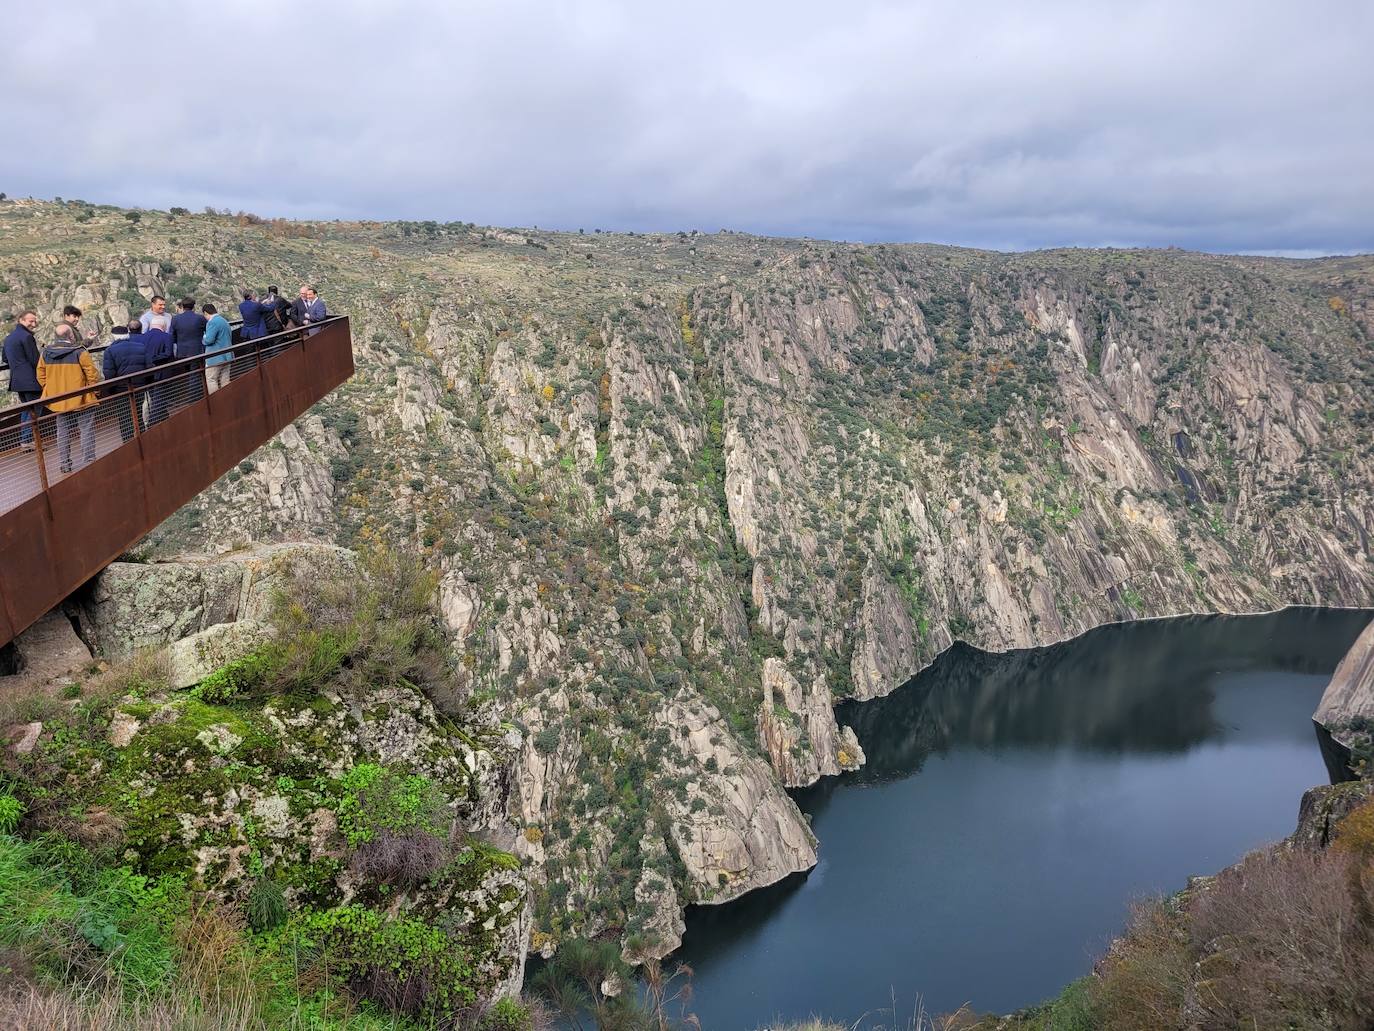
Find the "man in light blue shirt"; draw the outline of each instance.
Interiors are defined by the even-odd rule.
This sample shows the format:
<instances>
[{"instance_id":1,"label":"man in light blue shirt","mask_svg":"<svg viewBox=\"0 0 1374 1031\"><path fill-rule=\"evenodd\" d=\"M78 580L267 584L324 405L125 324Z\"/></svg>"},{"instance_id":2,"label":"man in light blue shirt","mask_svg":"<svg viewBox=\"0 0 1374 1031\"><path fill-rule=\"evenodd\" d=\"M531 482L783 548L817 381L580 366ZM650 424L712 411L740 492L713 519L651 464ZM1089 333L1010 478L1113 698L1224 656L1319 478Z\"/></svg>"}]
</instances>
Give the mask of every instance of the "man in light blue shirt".
<instances>
[{"instance_id":1,"label":"man in light blue shirt","mask_svg":"<svg viewBox=\"0 0 1374 1031\"><path fill-rule=\"evenodd\" d=\"M202 306L202 311L207 319L206 329L204 334L205 370L207 389L209 393L213 393L230 382L233 353L228 349L232 342L232 332L228 321L218 313L215 305L207 303Z\"/></svg>"},{"instance_id":2,"label":"man in light blue shirt","mask_svg":"<svg viewBox=\"0 0 1374 1031\"><path fill-rule=\"evenodd\" d=\"M154 295L150 302L150 309L144 312L140 318L142 332L147 333L150 329L155 318L166 317L170 319L166 312L166 302L164 297L160 295Z\"/></svg>"}]
</instances>

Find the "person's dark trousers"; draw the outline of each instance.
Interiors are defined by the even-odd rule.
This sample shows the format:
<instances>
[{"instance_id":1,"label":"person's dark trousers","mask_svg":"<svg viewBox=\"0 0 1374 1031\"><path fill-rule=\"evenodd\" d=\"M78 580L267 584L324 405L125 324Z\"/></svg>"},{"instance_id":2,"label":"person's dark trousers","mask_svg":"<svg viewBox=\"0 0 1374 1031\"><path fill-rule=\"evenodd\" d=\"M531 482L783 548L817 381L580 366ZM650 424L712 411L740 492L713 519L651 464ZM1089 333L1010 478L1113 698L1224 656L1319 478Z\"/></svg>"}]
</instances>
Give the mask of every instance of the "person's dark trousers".
<instances>
[{"instance_id":1,"label":"person's dark trousers","mask_svg":"<svg viewBox=\"0 0 1374 1031\"><path fill-rule=\"evenodd\" d=\"M135 397L137 405L131 404L128 396L122 397L118 403L118 417L122 442L126 443L132 439L135 434L135 417L138 421L138 429L140 433L146 428L143 423L142 412L142 395L138 393Z\"/></svg>"},{"instance_id":2,"label":"person's dark trousers","mask_svg":"<svg viewBox=\"0 0 1374 1031\"><path fill-rule=\"evenodd\" d=\"M166 419L168 415L168 385L157 383L150 390L149 410L147 426L153 426Z\"/></svg>"},{"instance_id":3,"label":"person's dark trousers","mask_svg":"<svg viewBox=\"0 0 1374 1031\"><path fill-rule=\"evenodd\" d=\"M31 444L33 439L33 426L34 414L32 410L21 413L21 421L20 438L21 446ZM21 404L37 400L42 396L40 391L16 391Z\"/></svg>"}]
</instances>

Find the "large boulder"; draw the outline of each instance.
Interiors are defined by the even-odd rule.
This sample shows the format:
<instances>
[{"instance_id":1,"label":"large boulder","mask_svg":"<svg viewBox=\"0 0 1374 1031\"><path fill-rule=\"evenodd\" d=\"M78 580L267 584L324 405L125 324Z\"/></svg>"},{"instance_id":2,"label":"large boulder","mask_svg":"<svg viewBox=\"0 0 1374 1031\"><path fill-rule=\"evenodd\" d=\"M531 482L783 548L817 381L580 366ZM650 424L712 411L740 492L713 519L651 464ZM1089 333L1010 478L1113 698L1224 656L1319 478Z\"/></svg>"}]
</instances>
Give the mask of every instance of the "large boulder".
<instances>
[{"instance_id":1,"label":"large boulder","mask_svg":"<svg viewBox=\"0 0 1374 1031\"><path fill-rule=\"evenodd\" d=\"M1308 849L1321 849L1330 844L1335 827L1346 816L1374 796L1374 781L1362 780L1345 783L1313 787L1304 793L1300 805L1297 828L1289 840L1293 845Z\"/></svg>"},{"instance_id":2,"label":"large boulder","mask_svg":"<svg viewBox=\"0 0 1374 1031\"><path fill-rule=\"evenodd\" d=\"M222 667L245 656L268 641L271 636L270 626L258 620L245 619L240 621L216 624L172 644L168 649L170 687L178 689L191 687Z\"/></svg>"},{"instance_id":3,"label":"large boulder","mask_svg":"<svg viewBox=\"0 0 1374 1031\"><path fill-rule=\"evenodd\" d=\"M244 620L267 621L277 593L299 577L299 582L310 583L335 573L353 573L357 568L356 554L338 546L310 543L291 543L262 546L218 557L188 557L165 563L116 562L107 567L84 594L71 603L70 610L87 641L105 658L124 658L141 649L165 646L220 625Z\"/></svg>"}]
</instances>

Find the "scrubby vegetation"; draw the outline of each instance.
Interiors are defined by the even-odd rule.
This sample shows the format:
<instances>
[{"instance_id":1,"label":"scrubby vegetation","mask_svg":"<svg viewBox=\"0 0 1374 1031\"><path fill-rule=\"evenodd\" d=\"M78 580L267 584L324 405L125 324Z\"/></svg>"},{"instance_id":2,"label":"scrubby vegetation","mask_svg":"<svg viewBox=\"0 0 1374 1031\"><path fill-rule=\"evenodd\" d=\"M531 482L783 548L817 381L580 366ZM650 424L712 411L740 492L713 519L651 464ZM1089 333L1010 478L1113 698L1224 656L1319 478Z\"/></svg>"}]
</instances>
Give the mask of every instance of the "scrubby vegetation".
<instances>
[{"instance_id":1,"label":"scrubby vegetation","mask_svg":"<svg viewBox=\"0 0 1374 1031\"><path fill-rule=\"evenodd\" d=\"M432 606L433 580L412 564L379 553L364 574L312 584L277 598L272 641L182 692L169 688L167 661L145 655L89 679L65 699L32 697L28 707L44 724L33 751L4 756L0 788L0 1026L26 1028L468 1028L480 1031L525 1031L535 1019L517 1000L501 999L497 986L519 954L499 937L524 904L516 858L466 834L464 818L477 799L481 726L462 726L459 698L443 689L447 661ZM410 732L400 751L387 747L384 726Z\"/></svg>"}]
</instances>

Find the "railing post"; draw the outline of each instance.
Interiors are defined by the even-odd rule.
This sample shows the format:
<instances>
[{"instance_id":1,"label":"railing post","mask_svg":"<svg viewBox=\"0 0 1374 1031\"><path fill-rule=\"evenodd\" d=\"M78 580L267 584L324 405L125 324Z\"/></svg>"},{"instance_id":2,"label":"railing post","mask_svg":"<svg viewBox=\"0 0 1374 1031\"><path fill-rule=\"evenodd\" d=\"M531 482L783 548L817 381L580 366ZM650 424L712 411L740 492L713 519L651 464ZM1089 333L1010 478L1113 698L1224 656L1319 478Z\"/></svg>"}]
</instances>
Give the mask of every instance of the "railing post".
<instances>
[{"instance_id":1,"label":"railing post","mask_svg":"<svg viewBox=\"0 0 1374 1031\"><path fill-rule=\"evenodd\" d=\"M46 469L46 461L41 441L42 431L42 424L39 415L35 411L33 422L34 453L37 463L41 487L44 493L48 493L49 485Z\"/></svg>"},{"instance_id":2,"label":"railing post","mask_svg":"<svg viewBox=\"0 0 1374 1031\"><path fill-rule=\"evenodd\" d=\"M141 437L141 422L136 390L132 381L125 385L129 402L133 428L133 436L136 440Z\"/></svg>"}]
</instances>

